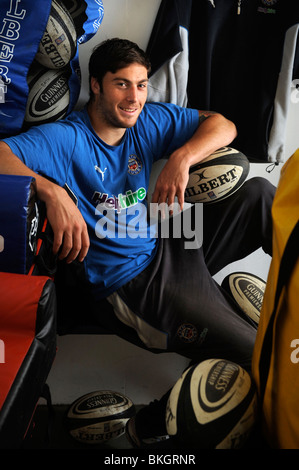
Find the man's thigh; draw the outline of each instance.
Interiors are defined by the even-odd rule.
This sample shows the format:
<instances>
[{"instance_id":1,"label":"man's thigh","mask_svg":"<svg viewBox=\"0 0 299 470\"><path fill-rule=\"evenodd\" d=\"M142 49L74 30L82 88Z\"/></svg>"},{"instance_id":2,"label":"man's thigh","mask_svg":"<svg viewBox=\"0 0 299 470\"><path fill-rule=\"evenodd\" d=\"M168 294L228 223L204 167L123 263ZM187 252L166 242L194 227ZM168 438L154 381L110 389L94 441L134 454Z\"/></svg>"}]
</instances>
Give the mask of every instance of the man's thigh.
<instances>
[{"instance_id":1,"label":"man's thigh","mask_svg":"<svg viewBox=\"0 0 299 470\"><path fill-rule=\"evenodd\" d=\"M267 253L271 255L272 251L272 221L271 210L275 191L275 187L268 180L258 177L246 181L242 187L234 194L228 198L218 203L204 206L203 211L203 245L205 261L212 275L214 275L224 267L233 262L243 258L261 247Z\"/></svg>"}]
</instances>

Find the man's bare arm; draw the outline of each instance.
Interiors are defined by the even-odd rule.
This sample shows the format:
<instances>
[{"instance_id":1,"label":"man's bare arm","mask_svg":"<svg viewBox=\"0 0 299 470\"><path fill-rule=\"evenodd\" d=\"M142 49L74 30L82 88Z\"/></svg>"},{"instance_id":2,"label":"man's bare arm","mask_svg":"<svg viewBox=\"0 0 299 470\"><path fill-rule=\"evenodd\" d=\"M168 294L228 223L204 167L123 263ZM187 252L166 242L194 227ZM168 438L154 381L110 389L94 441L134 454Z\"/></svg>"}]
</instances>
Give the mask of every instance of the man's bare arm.
<instances>
[{"instance_id":1,"label":"man's bare arm","mask_svg":"<svg viewBox=\"0 0 299 470\"><path fill-rule=\"evenodd\" d=\"M39 199L45 202L47 213L47 217L54 233L53 251L56 255L60 249L59 258L62 259L66 258L66 262L71 262L78 257L78 261L83 261L88 251L90 243L86 224L79 210L63 188L53 183L29 169L11 150L9 146L4 142L0 142L0 173L5 174L26 175L34 177L36 181L37 193Z\"/></svg>"},{"instance_id":2,"label":"man's bare arm","mask_svg":"<svg viewBox=\"0 0 299 470\"><path fill-rule=\"evenodd\" d=\"M183 208L185 191L189 177L189 167L202 160L221 147L225 146L230 144L237 134L235 125L229 120L220 115L222 114L199 111L199 116L206 116L205 120L201 122L191 139L173 153L168 159L157 180L154 192L152 198L152 203L166 203L169 205L173 204L176 196L181 209Z\"/></svg>"}]
</instances>

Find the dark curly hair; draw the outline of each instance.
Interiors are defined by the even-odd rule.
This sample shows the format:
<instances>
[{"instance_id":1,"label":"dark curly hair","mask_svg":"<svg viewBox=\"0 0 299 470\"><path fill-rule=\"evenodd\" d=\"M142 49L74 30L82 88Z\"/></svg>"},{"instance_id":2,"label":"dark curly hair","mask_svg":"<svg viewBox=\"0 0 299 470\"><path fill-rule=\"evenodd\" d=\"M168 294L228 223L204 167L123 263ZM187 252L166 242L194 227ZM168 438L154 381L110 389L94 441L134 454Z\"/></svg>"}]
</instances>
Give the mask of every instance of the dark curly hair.
<instances>
[{"instance_id":1,"label":"dark curly hair","mask_svg":"<svg viewBox=\"0 0 299 470\"><path fill-rule=\"evenodd\" d=\"M147 70L149 75L151 68L150 61L145 52L135 43L126 39L112 38L114 39L109 39L103 42L94 48L89 61L89 80L93 77L97 79L98 83L102 88L102 79L107 72L115 73L116 71L133 63L137 63L144 66ZM92 91L90 91L91 99L93 95Z\"/></svg>"}]
</instances>

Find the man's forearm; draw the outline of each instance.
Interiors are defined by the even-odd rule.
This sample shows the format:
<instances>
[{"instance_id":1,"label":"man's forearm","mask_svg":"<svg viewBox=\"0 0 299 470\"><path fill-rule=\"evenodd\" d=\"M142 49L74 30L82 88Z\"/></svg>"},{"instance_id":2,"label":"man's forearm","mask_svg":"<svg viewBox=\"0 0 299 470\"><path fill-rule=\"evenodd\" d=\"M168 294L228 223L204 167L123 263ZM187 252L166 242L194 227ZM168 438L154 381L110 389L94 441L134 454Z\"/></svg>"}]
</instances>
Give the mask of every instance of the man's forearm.
<instances>
[{"instance_id":1,"label":"man's forearm","mask_svg":"<svg viewBox=\"0 0 299 470\"><path fill-rule=\"evenodd\" d=\"M184 193L189 177L189 168L200 161L207 157L219 148L230 144L237 134L235 125L220 114L215 113L208 116L205 114L206 119L200 123L192 138L171 154L167 162L158 177L152 199L152 203L161 203L166 202L170 205L173 204L176 195L179 203L183 209L184 201ZM198 113L203 115L203 111Z\"/></svg>"},{"instance_id":2,"label":"man's forearm","mask_svg":"<svg viewBox=\"0 0 299 470\"><path fill-rule=\"evenodd\" d=\"M229 145L237 135L236 127L233 122L225 118L221 114L213 113L209 114L205 112L199 112L201 116L202 114L208 117L201 123L191 139L182 146L178 151L183 157L188 166L192 166L202 160L221 147Z\"/></svg>"},{"instance_id":3,"label":"man's forearm","mask_svg":"<svg viewBox=\"0 0 299 470\"><path fill-rule=\"evenodd\" d=\"M47 210L47 216L54 233L53 250L56 254L60 249L60 259L66 258L69 263L78 257L79 262L84 260L89 248L89 239L86 224L79 210L63 188L43 177L38 175L30 169L14 154L6 143L0 141L0 173L5 174L26 175L34 177L36 181L37 193L38 198L45 202Z\"/></svg>"}]
</instances>

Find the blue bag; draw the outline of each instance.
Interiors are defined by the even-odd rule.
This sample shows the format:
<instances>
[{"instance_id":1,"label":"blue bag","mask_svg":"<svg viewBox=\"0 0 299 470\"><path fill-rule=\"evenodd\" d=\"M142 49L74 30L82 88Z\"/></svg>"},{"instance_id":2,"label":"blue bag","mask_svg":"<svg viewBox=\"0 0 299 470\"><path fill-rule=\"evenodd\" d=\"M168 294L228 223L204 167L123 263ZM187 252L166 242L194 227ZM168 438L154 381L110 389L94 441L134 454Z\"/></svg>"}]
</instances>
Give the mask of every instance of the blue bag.
<instances>
[{"instance_id":1,"label":"blue bag","mask_svg":"<svg viewBox=\"0 0 299 470\"><path fill-rule=\"evenodd\" d=\"M0 138L14 135L22 131L29 89L27 81L28 72L33 63L47 24L53 0L40 0L36 2L29 0L1 0L0 7ZM77 36L77 46L75 54L70 62L70 72L68 81L70 96L67 114L72 111L77 101L80 90L80 73L78 45L88 41L97 31L102 21L104 13L104 8L101 0L74 0L70 2L61 0L66 8L68 3L76 3L81 2L85 7L84 21L81 28L82 34Z\"/></svg>"}]
</instances>

